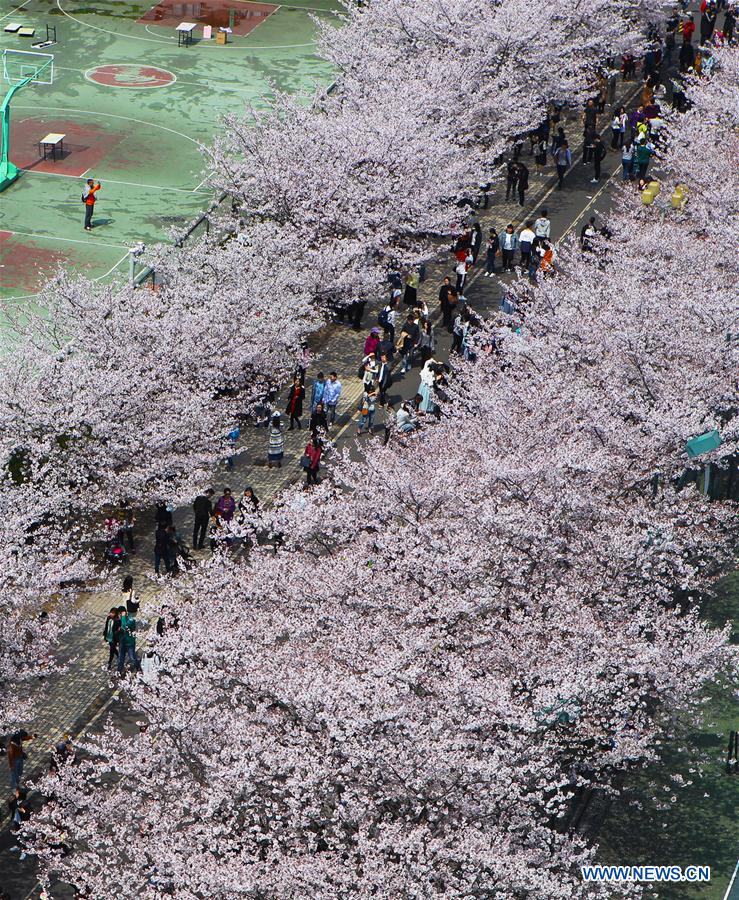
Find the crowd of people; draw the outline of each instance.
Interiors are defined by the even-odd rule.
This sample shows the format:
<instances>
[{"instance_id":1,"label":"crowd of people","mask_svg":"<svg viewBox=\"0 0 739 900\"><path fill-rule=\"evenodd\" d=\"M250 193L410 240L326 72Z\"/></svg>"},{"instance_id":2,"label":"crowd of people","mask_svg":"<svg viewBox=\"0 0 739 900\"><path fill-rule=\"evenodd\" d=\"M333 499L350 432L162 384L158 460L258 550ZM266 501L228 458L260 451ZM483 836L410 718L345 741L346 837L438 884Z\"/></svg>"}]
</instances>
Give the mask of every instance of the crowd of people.
<instances>
[{"instance_id":1,"label":"crowd of people","mask_svg":"<svg viewBox=\"0 0 739 900\"><path fill-rule=\"evenodd\" d=\"M468 360L475 358L475 330L482 324L465 295L472 272L484 250L484 277L513 272L517 267L532 280L553 273L556 258L548 209L542 207L535 218L528 218L516 228L511 222L500 232L490 227L486 240L479 221L462 228L452 247L454 274L444 278L438 293L438 309L431 310L412 282L404 284L397 274L391 276L388 295L365 339L357 372L362 388L357 407L356 435L371 435L379 428L386 445L394 432L400 435L411 433L436 416L452 371L449 365L438 358L439 329L451 334L451 351ZM300 461L307 487L318 484L322 461L332 445L331 436L338 420L344 387L337 371L319 371L308 388L304 367L295 372L283 414L273 413L267 423L267 467L282 468L287 432L307 430L307 439ZM612 113L610 151L621 154L624 181L634 181L643 188L650 163L659 150L666 91L659 80L660 51L651 51L643 61L644 78L639 105L630 113L621 105ZM193 499L192 550L226 550L235 544L233 524L242 526L261 504L251 485L237 495L224 486L218 499L210 488ZM139 601L134 592L132 576L124 578L120 603L111 607L103 625L103 639L108 649L107 670L140 672L145 663L137 651ZM195 562L174 523L172 507L160 502L155 509L154 574L171 576ZM545 123L528 135L535 164L543 167L549 159L555 165L559 189L574 160L559 109L553 108ZM600 180L608 149L598 130L599 116L604 114L610 86L608 81L583 110L582 163L593 166L593 184ZM17 829L31 814L22 780L27 742L36 737L23 730L13 733L5 750L13 795L9 803L13 824ZM118 560L136 552L136 518L131 504L122 499L115 514L107 522L107 556ZM674 17L671 34L681 36L680 71L702 71L711 49L693 47L694 16ZM700 46L716 38L716 19L723 4L724 22L720 39L734 41L735 6L710 1L701 5ZM524 141L517 141L506 171L506 198L524 206L531 173L520 157ZM418 366L418 385L410 398L397 404L389 394L396 378L406 377ZM581 231L582 251L591 251L598 230L592 217ZM52 752L52 765L68 758L72 747L67 737ZM366 306L357 300L349 311L349 322L360 329ZM673 80L673 105L680 110L687 104L679 76ZM624 81L636 76L636 60L624 55L621 70ZM228 435L232 451L240 434L236 429ZM228 454L227 469L233 469L232 453ZM670 32L665 51L671 53ZM123 555L108 553L121 547Z\"/></svg>"}]
</instances>

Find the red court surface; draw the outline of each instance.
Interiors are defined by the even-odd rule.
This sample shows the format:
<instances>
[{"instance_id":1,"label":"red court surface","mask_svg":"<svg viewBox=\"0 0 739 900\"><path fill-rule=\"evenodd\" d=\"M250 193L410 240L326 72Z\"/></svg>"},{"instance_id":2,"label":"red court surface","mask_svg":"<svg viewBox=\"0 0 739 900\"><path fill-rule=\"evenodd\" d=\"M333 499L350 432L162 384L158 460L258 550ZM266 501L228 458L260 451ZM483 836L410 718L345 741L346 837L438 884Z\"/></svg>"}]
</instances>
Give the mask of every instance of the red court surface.
<instances>
[{"instance_id":1,"label":"red court surface","mask_svg":"<svg viewBox=\"0 0 739 900\"><path fill-rule=\"evenodd\" d=\"M162 87L172 84L176 81L176 76L167 70L156 67L136 64L101 65L85 72L85 76L89 81L106 86L121 88L144 89Z\"/></svg>"},{"instance_id":2,"label":"red court surface","mask_svg":"<svg viewBox=\"0 0 739 900\"><path fill-rule=\"evenodd\" d=\"M229 11L234 10L234 24L233 33L237 35L247 35L270 15L278 9L276 5L252 2L244 3L237 0L203 0L203 2L177 2L177 0L162 0L137 21L141 24L159 26L173 29L182 22L193 22L218 28L229 26Z\"/></svg>"},{"instance_id":3,"label":"red court surface","mask_svg":"<svg viewBox=\"0 0 739 900\"><path fill-rule=\"evenodd\" d=\"M37 172L45 172L79 177L92 168L98 166L125 137L122 132L103 129L94 122L74 122L69 119L46 117L33 117L11 122L12 161L20 168ZM45 161L39 151L38 140L52 132L65 134L63 156L57 153L56 162L48 157Z\"/></svg>"},{"instance_id":4,"label":"red court surface","mask_svg":"<svg viewBox=\"0 0 739 900\"><path fill-rule=\"evenodd\" d=\"M81 264L83 260L74 258L74 251L62 251L50 249L41 242L14 235L9 232L0 232L0 277L3 287L20 294L32 293L38 290L40 281L49 276L61 265L68 266L74 262Z\"/></svg>"}]
</instances>

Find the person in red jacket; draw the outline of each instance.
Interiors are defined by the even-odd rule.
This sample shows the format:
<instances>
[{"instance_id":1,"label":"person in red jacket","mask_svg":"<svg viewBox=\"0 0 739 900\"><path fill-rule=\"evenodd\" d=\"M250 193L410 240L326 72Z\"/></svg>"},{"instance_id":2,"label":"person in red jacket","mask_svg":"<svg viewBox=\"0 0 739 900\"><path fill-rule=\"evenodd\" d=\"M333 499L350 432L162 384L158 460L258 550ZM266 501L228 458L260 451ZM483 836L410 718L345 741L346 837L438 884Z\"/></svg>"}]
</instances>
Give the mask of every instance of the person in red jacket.
<instances>
[{"instance_id":1,"label":"person in red jacket","mask_svg":"<svg viewBox=\"0 0 739 900\"><path fill-rule=\"evenodd\" d=\"M102 187L99 182L95 183L93 179L88 179L84 191L85 216L84 227L86 231L92 231L92 217L96 200L96 192Z\"/></svg>"},{"instance_id":2,"label":"person in red jacket","mask_svg":"<svg viewBox=\"0 0 739 900\"><path fill-rule=\"evenodd\" d=\"M306 485L318 484L318 473L322 452L320 442L312 438L307 444L304 452L309 464L306 468Z\"/></svg>"},{"instance_id":3,"label":"person in red jacket","mask_svg":"<svg viewBox=\"0 0 739 900\"><path fill-rule=\"evenodd\" d=\"M693 18L691 15L683 24L682 30L683 40L684 43L691 43L693 34L695 31L696 26Z\"/></svg>"}]
</instances>

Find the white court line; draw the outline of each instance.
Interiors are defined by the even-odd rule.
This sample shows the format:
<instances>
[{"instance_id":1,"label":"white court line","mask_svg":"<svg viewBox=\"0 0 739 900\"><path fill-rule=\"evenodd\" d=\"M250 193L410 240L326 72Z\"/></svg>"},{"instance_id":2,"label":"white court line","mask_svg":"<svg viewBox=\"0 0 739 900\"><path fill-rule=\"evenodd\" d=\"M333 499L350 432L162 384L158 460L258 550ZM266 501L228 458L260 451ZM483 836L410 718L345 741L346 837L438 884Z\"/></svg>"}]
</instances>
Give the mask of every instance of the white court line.
<instances>
[{"instance_id":1,"label":"white court line","mask_svg":"<svg viewBox=\"0 0 739 900\"><path fill-rule=\"evenodd\" d=\"M26 236L30 238L82 244L86 244L116 248L121 249L126 249L124 245L89 240L73 239L64 238L52 235L46 235L39 233L29 233L12 230L8 232L13 235Z\"/></svg>"},{"instance_id":2,"label":"white court line","mask_svg":"<svg viewBox=\"0 0 739 900\"><path fill-rule=\"evenodd\" d=\"M334 10L309 6L305 6L292 4L278 4L277 9L281 8L297 10L304 10L329 13L330 14L338 15L343 14L343 10ZM261 0L238 0L244 4L251 3L255 3L261 6ZM273 6L277 4L269 4Z\"/></svg>"},{"instance_id":3,"label":"white court line","mask_svg":"<svg viewBox=\"0 0 739 900\"><path fill-rule=\"evenodd\" d=\"M30 0L26 0L10 12L0 17L0 22L7 18L13 15L14 13L28 5L30 2Z\"/></svg>"},{"instance_id":4,"label":"white court line","mask_svg":"<svg viewBox=\"0 0 739 900\"><path fill-rule=\"evenodd\" d=\"M125 261L127 260L130 254L130 249L114 266L105 273L93 279L93 281L98 281L102 280L106 278L114 271Z\"/></svg>"},{"instance_id":5,"label":"white court line","mask_svg":"<svg viewBox=\"0 0 739 900\"><path fill-rule=\"evenodd\" d=\"M163 40L118 32L85 22L66 12L61 5L60 0L56 0L56 5L62 14L84 28L90 28L106 34L127 39L139 40L151 43L157 43L171 47L169 40ZM223 50L237 50L251 52L262 50L283 49L291 49L316 46L317 40L304 43L285 45L273 45L257 46L232 44L219 46L212 42L201 42L204 48L217 48L219 52Z\"/></svg>"},{"instance_id":6,"label":"white court line","mask_svg":"<svg viewBox=\"0 0 739 900\"><path fill-rule=\"evenodd\" d=\"M99 180L104 183L131 186L147 189L154 189L166 191L173 191L191 194L197 192L209 195L210 191L200 191L199 188L205 183L206 179L202 182L194 189L185 189L159 185L136 183L111 179L100 176ZM36 171L32 169L21 169L25 174L43 176L68 178L78 180L84 177L91 169L89 169L82 175L73 175L62 173L40 171Z\"/></svg>"},{"instance_id":7,"label":"white court line","mask_svg":"<svg viewBox=\"0 0 739 900\"><path fill-rule=\"evenodd\" d=\"M188 135L157 123L140 120L127 116L99 112L95 112L93 116L104 116L129 121L146 126L161 129L180 137L200 146L200 142L192 138ZM37 110L42 110L54 112L66 112L79 113L89 119L91 114L89 109L83 109L51 106L27 105L21 105L15 104L14 109Z\"/></svg>"},{"instance_id":8,"label":"white court line","mask_svg":"<svg viewBox=\"0 0 739 900\"><path fill-rule=\"evenodd\" d=\"M146 31L150 34L156 34L150 30L150 26L148 24L144 26ZM170 40L174 40L176 36L172 36L168 39Z\"/></svg>"},{"instance_id":9,"label":"white court line","mask_svg":"<svg viewBox=\"0 0 739 900\"><path fill-rule=\"evenodd\" d=\"M206 83L185 81L176 76L176 71L171 69L161 71L166 71L175 76L175 80L168 84L162 85L150 86L148 89L173 87L178 84L183 85L194 86L211 90L215 87L220 90L239 92L250 92L254 93L254 88L238 86L234 86L228 83L212 81ZM130 85L105 85L88 78L86 73L95 71L99 66L83 70L77 68L69 67L55 66L55 71L67 71L82 74L88 82L103 87L139 89L138 86ZM101 65L133 65L130 61L126 63L105 63ZM154 68L161 68L157 66L151 66Z\"/></svg>"}]
</instances>

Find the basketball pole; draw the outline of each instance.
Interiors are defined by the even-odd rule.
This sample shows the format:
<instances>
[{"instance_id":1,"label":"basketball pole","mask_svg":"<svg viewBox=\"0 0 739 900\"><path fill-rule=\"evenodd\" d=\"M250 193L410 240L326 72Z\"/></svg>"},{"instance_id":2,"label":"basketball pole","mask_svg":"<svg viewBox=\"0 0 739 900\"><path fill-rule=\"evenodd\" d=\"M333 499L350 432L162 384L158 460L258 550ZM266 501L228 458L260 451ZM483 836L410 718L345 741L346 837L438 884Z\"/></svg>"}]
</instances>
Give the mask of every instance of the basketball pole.
<instances>
[{"instance_id":1,"label":"basketball pole","mask_svg":"<svg viewBox=\"0 0 739 900\"><path fill-rule=\"evenodd\" d=\"M0 106L2 153L0 157L0 193L4 190L18 178L19 170L9 159L10 126L10 101L19 90L35 80L42 71L53 61L49 59L45 64L28 77L11 86Z\"/></svg>"}]
</instances>

